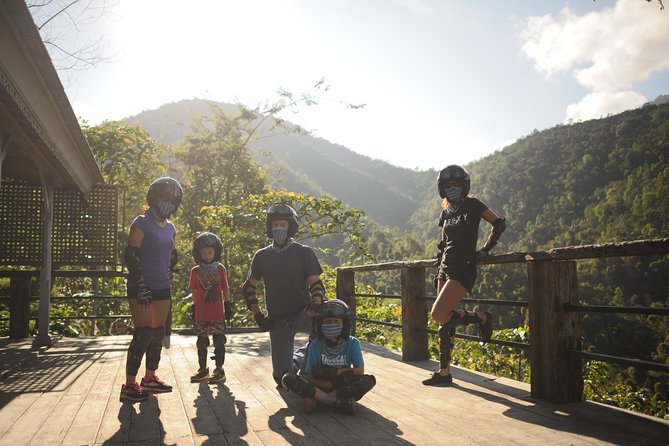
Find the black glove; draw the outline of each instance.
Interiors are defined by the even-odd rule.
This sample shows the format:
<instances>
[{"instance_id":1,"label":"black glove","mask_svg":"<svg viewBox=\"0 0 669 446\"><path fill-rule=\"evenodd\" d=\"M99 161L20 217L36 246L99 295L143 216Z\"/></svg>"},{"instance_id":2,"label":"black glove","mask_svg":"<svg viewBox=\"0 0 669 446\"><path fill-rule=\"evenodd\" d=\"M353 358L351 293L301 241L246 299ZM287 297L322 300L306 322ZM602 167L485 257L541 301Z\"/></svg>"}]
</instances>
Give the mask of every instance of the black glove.
<instances>
[{"instance_id":1,"label":"black glove","mask_svg":"<svg viewBox=\"0 0 669 446\"><path fill-rule=\"evenodd\" d=\"M265 316L262 312L259 312L254 315L254 318L259 328L263 331L267 331L271 330L273 326L273 322Z\"/></svg>"},{"instance_id":2,"label":"black glove","mask_svg":"<svg viewBox=\"0 0 669 446\"><path fill-rule=\"evenodd\" d=\"M488 256L489 255L487 251L481 250L479 250L475 252L475 263L478 264L482 263Z\"/></svg>"},{"instance_id":3,"label":"black glove","mask_svg":"<svg viewBox=\"0 0 669 446\"><path fill-rule=\"evenodd\" d=\"M332 381L337 378L337 372L338 368L334 366L324 364L320 364L313 367L311 374L314 378L319 379L324 379Z\"/></svg>"},{"instance_id":4,"label":"black glove","mask_svg":"<svg viewBox=\"0 0 669 446\"><path fill-rule=\"evenodd\" d=\"M138 292L137 297L139 305L147 306L151 304L151 300L152 296L151 290L145 285L144 281L138 282Z\"/></svg>"},{"instance_id":5,"label":"black glove","mask_svg":"<svg viewBox=\"0 0 669 446\"><path fill-rule=\"evenodd\" d=\"M332 381L333 387L339 387L347 385L355 381L356 377L354 374L352 369L347 369L338 375Z\"/></svg>"},{"instance_id":6,"label":"black glove","mask_svg":"<svg viewBox=\"0 0 669 446\"><path fill-rule=\"evenodd\" d=\"M308 310L310 310L320 315L321 314L322 306L324 304L312 302L308 304L307 309Z\"/></svg>"},{"instance_id":7,"label":"black glove","mask_svg":"<svg viewBox=\"0 0 669 446\"><path fill-rule=\"evenodd\" d=\"M225 300L224 303L225 315L225 319L228 321L232 319L236 312L234 307L233 302Z\"/></svg>"}]
</instances>

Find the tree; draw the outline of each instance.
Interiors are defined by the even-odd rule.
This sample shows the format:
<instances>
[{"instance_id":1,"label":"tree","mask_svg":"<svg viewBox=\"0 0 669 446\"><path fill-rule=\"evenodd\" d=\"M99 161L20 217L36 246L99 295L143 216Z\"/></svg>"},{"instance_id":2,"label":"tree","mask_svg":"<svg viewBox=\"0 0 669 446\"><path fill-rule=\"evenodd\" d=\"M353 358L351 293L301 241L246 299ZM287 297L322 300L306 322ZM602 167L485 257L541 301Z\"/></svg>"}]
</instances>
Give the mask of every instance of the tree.
<instances>
[{"instance_id":1,"label":"tree","mask_svg":"<svg viewBox=\"0 0 669 446\"><path fill-rule=\"evenodd\" d=\"M28 0L26 3L32 15L42 39L50 54L55 68L62 73L70 73L74 71L81 71L95 66L100 63L112 60L112 56L109 55L104 36L101 35L90 40L85 40L83 29L86 25L99 22L117 4L117 0Z\"/></svg>"},{"instance_id":2,"label":"tree","mask_svg":"<svg viewBox=\"0 0 669 446\"><path fill-rule=\"evenodd\" d=\"M142 206L146 204L146 193L151 182L158 177L165 175L165 169L160 160L164 148L153 141L146 131L140 128L121 121L106 121L99 125L91 127L84 123L82 128L100 169L106 184L119 187L123 194L120 219L123 225L128 224L136 215L142 211Z\"/></svg>"}]
</instances>

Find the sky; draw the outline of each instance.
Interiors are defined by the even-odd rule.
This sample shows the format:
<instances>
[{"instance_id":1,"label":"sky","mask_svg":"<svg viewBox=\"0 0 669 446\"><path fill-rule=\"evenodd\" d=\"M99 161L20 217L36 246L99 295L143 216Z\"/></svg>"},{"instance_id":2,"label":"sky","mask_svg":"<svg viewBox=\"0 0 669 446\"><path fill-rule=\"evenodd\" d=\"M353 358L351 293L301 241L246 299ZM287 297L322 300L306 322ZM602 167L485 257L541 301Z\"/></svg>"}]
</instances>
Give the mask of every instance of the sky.
<instances>
[{"instance_id":1,"label":"sky","mask_svg":"<svg viewBox=\"0 0 669 446\"><path fill-rule=\"evenodd\" d=\"M114 4L106 0L108 8L80 13L76 28L68 24L51 23L42 30L79 47L101 42L106 61L84 70L60 70L61 79L76 115L92 124L128 117L178 100L200 98L223 102L239 102L251 107L278 100L278 89L317 96L318 105L293 107L281 116L311 131L315 135L367 156L411 169L440 169L449 164L465 164L481 158L534 131L614 114L639 106L669 92L669 8L662 10L658 1L630 0L515 0L511 1L385 0L120 0ZM351 109L348 104L366 104L363 108ZM320 90L312 88L323 78ZM44 19L33 13L38 24Z\"/></svg>"}]
</instances>

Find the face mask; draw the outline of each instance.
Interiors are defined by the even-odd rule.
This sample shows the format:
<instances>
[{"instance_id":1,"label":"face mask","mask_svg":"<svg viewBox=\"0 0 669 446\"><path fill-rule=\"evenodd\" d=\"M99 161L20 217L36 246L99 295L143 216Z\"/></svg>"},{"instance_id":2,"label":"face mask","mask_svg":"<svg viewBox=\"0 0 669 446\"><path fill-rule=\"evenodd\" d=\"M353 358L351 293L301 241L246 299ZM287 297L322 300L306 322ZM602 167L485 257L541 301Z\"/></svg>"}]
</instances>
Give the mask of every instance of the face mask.
<instances>
[{"instance_id":1,"label":"face mask","mask_svg":"<svg viewBox=\"0 0 669 446\"><path fill-rule=\"evenodd\" d=\"M451 186L453 187L449 187L445 190L446 196L449 202L458 203L459 203L462 193L462 189L461 187Z\"/></svg>"},{"instance_id":2,"label":"face mask","mask_svg":"<svg viewBox=\"0 0 669 446\"><path fill-rule=\"evenodd\" d=\"M325 339L333 342L337 340L337 339L341 334L343 326L342 324L322 324L321 328Z\"/></svg>"},{"instance_id":3,"label":"face mask","mask_svg":"<svg viewBox=\"0 0 669 446\"><path fill-rule=\"evenodd\" d=\"M273 237L274 242L278 245L284 245L286 241L288 232L288 228L279 227L275 227L271 229Z\"/></svg>"},{"instance_id":4,"label":"face mask","mask_svg":"<svg viewBox=\"0 0 669 446\"><path fill-rule=\"evenodd\" d=\"M158 205L158 210L161 215L165 218L167 218L172 215L176 207L173 203L167 201L161 200L159 200Z\"/></svg>"}]
</instances>

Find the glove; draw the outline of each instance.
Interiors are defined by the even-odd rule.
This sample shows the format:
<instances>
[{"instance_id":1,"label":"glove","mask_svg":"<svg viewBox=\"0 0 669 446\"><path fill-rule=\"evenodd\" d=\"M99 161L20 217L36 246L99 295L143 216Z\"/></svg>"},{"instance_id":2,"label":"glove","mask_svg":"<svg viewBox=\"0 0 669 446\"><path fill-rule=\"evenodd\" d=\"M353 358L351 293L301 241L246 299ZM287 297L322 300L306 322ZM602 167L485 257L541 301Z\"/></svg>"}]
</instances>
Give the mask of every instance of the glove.
<instances>
[{"instance_id":1,"label":"glove","mask_svg":"<svg viewBox=\"0 0 669 446\"><path fill-rule=\"evenodd\" d=\"M340 374L336 376L336 378L332 380L333 387L341 387L349 384L355 381L356 377L354 374L352 369L347 369Z\"/></svg>"},{"instance_id":2,"label":"glove","mask_svg":"<svg viewBox=\"0 0 669 446\"><path fill-rule=\"evenodd\" d=\"M225 302L224 300L225 319L228 321L232 319L236 312L234 306L232 302L226 300Z\"/></svg>"},{"instance_id":3,"label":"glove","mask_svg":"<svg viewBox=\"0 0 669 446\"><path fill-rule=\"evenodd\" d=\"M259 328L263 331L267 331L271 330L273 326L273 322L265 316L262 312L259 312L254 315L254 318Z\"/></svg>"},{"instance_id":4,"label":"glove","mask_svg":"<svg viewBox=\"0 0 669 446\"><path fill-rule=\"evenodd\" d=\"M311 374L315 378L320 379L324 379L332 381L337 378L337 372L338 368L334 366L323 364L319 364L312 368Z\"/></svg>"},{"instance_id":5,"label":"glove","mask_svg":"<svg viewBox=\"0 0 669 446\"><path fill-rule=\"evenodd\" d=\"M310 310L318 314L319 315L321 314L322 306L324 304L312 302L308 304L307 309L308 310Z\"/></svg>"},{"instance_id":6,"label":"glove","mask_svg":"<svg viewBox=\"0 0 669 446\"><path fill-rule=\"evenodd\" d=\"M481 250L479 250L475 252L475 263L478 264L482 263L488 256L489 255L487 251Z\"/></svg>"},{"instance_id":7,"label":"glove","mask_svg":"<svg viewBox=\"0 0 669 446\"><path fill-rule=\"evenodd\" d=\"M138 282L138 296L137 294L138 303L143 306L147 306L151 304L151 300L152 296L151 290L145 285L144 281Z\"/></svg>"}]
</instances>

